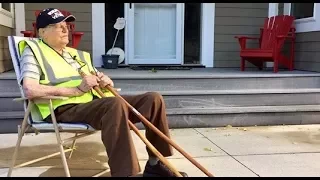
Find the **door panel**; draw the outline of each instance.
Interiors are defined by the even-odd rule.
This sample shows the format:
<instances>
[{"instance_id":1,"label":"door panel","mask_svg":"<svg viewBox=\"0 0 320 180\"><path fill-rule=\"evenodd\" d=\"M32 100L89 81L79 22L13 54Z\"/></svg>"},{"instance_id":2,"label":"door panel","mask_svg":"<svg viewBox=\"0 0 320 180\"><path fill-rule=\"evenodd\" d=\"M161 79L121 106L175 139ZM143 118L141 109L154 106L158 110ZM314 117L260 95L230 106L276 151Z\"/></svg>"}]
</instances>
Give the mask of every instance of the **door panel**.
<instances>
[{"instance_id":1,"label":"door panel","mask_svg":"<svg viewBox=\"0 0 320 180\"><path fill-rule=\"evenodd\" d=\"M127 24L128 36L129 64L181 64L183 61L182 57L183 33L183 3L130 3L132 4L127 6Z\"/></svg>"}]
</instances>

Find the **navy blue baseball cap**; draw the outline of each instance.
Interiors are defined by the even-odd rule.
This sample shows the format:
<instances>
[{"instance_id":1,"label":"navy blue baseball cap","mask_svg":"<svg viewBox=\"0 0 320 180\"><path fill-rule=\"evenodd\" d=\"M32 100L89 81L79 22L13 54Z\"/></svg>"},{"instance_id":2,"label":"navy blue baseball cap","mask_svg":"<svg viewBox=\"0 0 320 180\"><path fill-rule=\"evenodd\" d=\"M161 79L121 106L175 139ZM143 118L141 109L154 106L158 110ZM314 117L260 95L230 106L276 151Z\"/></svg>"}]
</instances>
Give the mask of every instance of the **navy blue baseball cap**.
<instances>
[{"instance_id":1,"label":"navy blue baseball cap","mask_svg":"<svg viewBox=\"0 0 320 180\"><path fill-rule=\"evenodd\" d=\"M44 28L47 26L51 24L55 24L63 21L67 22L71 22L75 21L76 18L73 15L65 16L57 9L53 8L47 8L40 12L38 16L37 17L36 22L36 26L37 30L40 28Z\"/></svg>"}]
</instances>

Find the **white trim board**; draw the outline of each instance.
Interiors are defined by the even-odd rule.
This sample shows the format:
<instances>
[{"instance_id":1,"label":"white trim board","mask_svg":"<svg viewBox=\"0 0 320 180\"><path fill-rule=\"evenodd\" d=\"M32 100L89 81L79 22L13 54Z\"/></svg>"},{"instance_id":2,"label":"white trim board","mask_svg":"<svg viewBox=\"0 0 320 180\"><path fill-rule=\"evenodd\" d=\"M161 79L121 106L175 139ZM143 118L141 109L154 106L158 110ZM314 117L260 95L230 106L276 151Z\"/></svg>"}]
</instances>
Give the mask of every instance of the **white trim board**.
<instances>
[{"instance_id":1,"label":"white trim board","mask_svg":"<svg viewBox=\"0 0 320 180\"><path fill-rule=\"evenodd\" d=\"M103 3L92 3L92 57L93 65L96 67L101 67L102 63L102 55L105 54L105 4Z\"/></svg>"},{"instance_id":2,"label":"white trim board","mask_svg":"<svg viewBox=\"0 0 320 180\"><path fill-rule=\"evenodd\" d=\"M214 67L214 34L215 12L215 3L202 3L202 11L201 20L202 24L201 35L201 53L200 55L201 63L207 67ZM105 8L104 3L92 3L92 18L92 46L93 52L92 50L93 56L92 54L93 63L95 67L101 67L102 63L102 59L101 55L106 53L105 52ZM128 32L125 27L125 42L128 42ZM128 49L128 43L125 43L125 49ZM128 57L128 51L125 52L125 57ZM124 15L127 17L127 14Z\"/></svg>"},{"instance_id":3,"label":"white trim board","mask_svg":"<svg viewBox=\"0 0 320 180\"><path fill-rule=\"evenodd\" d=\"M269 18L273 16L277 16L279 13L279 8L278 10L279 6L278 6L279 4L277 3L269 3L268 12L268 16ZM266 67L273 67L274 65L274 63L272 62L266 62Z\"/></svg>"},{"instance_id":4,"label":"white trim board","mask_svg":"<svg viewBox=\"0 0 320 180\"><path fill-rule=\"evenodd\" d=\"M314 15L313 17L300 19L295 20L296 33L311 32L316 31L320 31L320 3L314 3ZM291 13L291 3L284 3L284 11L283 11L285 15L290 15Z\"/></svg>"},{"instance_id":5,"label":"white trim board","mask_svg":"<svg viewBox=\"0 0 320 180\"><path fill-rule=\"evenodd\" d=\"M1 8L1 4L3 3L0 3L0 25L2 25L10 28L14 28L15 27L14 16L15 18L14 13L14 7L13 3L10 3L10 12L6 10Z\"/></svg>"},{"instance_id":6,"label":"white trim board","mask_svg":"<svg viewBox=\"0 0 320 180\"><path fill-rule=\"evenodd\" d=\"M23 3L15 3L15 28L16 36L22 36L24 35L20 32L26 30L26 26L25 11L25 4Z\"/></svg>"},{"instance_id":7,"label":"white trim board","mask_svg":"<svg viewBox=\"0 0 320 180\"><path fill-rule=\"evenodd\" d=\"M269 3L268 12L268 17L276 16L280 13L277 11L279 11L278 7L279 8L278 4L279 6L279 3Z\"/></svg>"},{"instance_id":8,"label":"white trim board","mask_svg":"<svg viewBox=\"0 0 320 180\"><path fill-rule=\"evenodd\" d=\"M201 23L202 21L201 30L201 47L200 45L201 52L200 56L201 62L201 64L207 67L214 67L214 48L215 22L215 3L202 3L202 8Z\"/></svg>"}]
</instances>

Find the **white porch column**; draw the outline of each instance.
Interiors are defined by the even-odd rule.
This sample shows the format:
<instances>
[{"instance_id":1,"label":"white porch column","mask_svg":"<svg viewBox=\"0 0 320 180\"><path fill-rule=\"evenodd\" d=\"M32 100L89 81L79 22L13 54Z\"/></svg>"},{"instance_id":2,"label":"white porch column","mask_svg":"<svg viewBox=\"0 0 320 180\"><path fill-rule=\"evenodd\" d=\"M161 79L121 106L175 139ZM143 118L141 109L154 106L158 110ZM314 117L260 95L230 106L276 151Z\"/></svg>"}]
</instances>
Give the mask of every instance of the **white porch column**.
<instances>
[{"instance_id":1,"label":"white porch column","mask_svg":"<svg viewBox=\"0 0 320 180\"><path fill-rule=\"evenodd\" d=\"M15 11L14 9L15 26L15 35L18 36L22 36L24 35L20 32L26 30L25 27L26 29L25 14L25 7L24 3L14 3L14 7Z\"/></svg>"},{"instance_id":2,"label":"white porch column","mask_svg":"<svg viewBox=\"0 0 320 180\"><path fill-rule=\"evenodd\" d=\"M96 67L101 67L102 63L102 57L101 55L105 54L105 4L103 3L92 3L92 57L93 65Z\"/></svg>"},{"instance_id":3,"label":"white porch column","mask_svg":"<svg viewBox=\"0 0 320 180\"><path fill-rule=\"evenodd\" d=\"M279 11L278 7L278 4L280 3L269 3L268 17L270 17L278 15L278 9Z\"/></svg>"},{"instance_id":4,"label":"white porch column","mask_svg":"<svg viewBox=\"0 0 320 180\"><path fill-rule=\"evenodd\" d=\"M286 15L290 15L291 3L284 3L284 8L283 6L284 10L283 8L283 14Z\"/></svg>"},{"instance_id":5,"label":"white porch column","mask_svg":"<svg viewBox=\"0 0 320 180\"><path fill-rule=\"evenodd\" d=\"M278 3L269 3L268 16L269 17L275 16L278 15L278 11L279 11L278 7ZM275 63L271 62L266 62L266 67L273 67L273 64Z\"/></svg>"},{"instance_id":6,"label":"white porch column","mask_svg":"<svg viewBox=\"0 0 320 180\"><path fill-rule=\"evenodd\" d=\"M201 50L200 58L201 60L201 64L207 67L214 67L214 37L215 31L214 33L215 19L215 3L202 3L202 7L201 22L202 22L201 29L201 46L200 44Z\"/></svg>"}]
</instances>

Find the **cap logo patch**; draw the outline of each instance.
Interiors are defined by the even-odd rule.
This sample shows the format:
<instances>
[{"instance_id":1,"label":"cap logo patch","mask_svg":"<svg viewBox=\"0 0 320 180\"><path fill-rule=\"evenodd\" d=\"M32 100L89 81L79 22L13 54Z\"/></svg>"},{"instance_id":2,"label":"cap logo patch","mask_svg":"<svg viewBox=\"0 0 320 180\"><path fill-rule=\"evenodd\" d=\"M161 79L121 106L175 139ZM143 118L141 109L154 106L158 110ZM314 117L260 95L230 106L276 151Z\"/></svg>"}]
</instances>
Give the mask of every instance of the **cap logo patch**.
<instances>
[{"instance_id":1,"label":"cap logo patch","mask_svg":"<svg viewBox=\"0 0 320 180\"><path fill-rule=\"evenodd\" d=\"M54 9L54 10L49 11L47 14L51 16L53 19L57 19L59 17L64 17L64 16L58 9Z\"/></svg>"}]
</instances>

